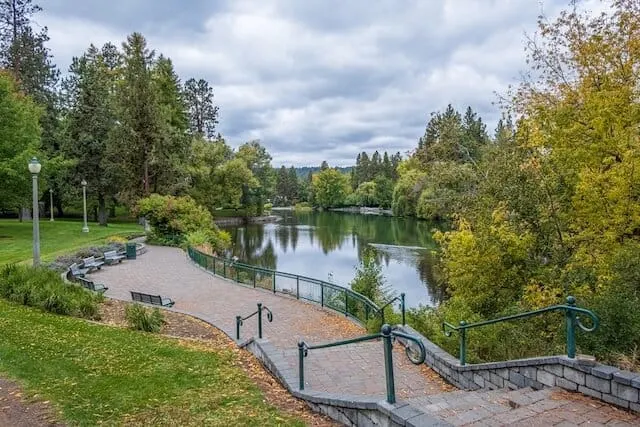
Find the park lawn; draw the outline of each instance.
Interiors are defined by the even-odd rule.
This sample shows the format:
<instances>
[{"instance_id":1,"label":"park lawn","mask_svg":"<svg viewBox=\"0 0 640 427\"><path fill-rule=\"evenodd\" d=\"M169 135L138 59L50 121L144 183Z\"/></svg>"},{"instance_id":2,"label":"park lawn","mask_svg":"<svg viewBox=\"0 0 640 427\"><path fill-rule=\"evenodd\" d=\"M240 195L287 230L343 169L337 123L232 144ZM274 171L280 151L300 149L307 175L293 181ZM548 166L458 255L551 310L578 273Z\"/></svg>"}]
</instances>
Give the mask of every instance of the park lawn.
<instances>
[{"instance_id":1,"label":"park lawn","mask_svg":"<svg viewBox=\"0 0 640 427\"><path fill-rule=\"evenodd\" d=\"M49 400L61 413L62 419L72 425L121 424L132 425L253 425L257 426L304 425L302 421L283 414L266 403L261 392L241 368L234 364L234 353L228 349L210 349L201 344L97 324L74 318L54 315L0 300L0 328L2 335L0 342L0 373L21 384L29 396L37 395L39 400Z\"/></svg>"},{"instance_id":2,"label":"park lawn","mask_svg":"<svg viewBox=\"0 0 640 427\"><path fill-rule=\"evenodd\" d=\"M89 233L82 233L82 222L57 220L53 222L40 220L40 239L41 259L45 261L52 261L57 256L70 253L87 246L103 244L107 237L115 235L126 235L132 233L143 233L143 227L130 223L119 223L111 224L107 227L101 227L96 224L89 224ZM3 219L0 222L0 265L10 263L31 261L32 257L32 221L20 222L14 219L7 220Z\"/></svg>"}]
</instances>

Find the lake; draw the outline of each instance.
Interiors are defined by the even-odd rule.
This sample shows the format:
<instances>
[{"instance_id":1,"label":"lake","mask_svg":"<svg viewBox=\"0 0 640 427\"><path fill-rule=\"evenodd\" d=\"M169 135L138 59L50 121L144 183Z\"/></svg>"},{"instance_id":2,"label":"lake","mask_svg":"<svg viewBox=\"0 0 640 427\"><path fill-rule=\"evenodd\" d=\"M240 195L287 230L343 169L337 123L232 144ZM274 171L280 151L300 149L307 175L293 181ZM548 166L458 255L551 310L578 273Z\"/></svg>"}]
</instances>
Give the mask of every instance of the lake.
<instances>
[{"instance_id":1,"label":"lake","mask_svg":"<svg viewBox=\"0 0 640 427\"><path fill-rule=\"evenodd\" d=\"M414 307L421 305L437 305L443 297L442 287L438 278L434 252L438 248L431 235L435 224L410 218L406 218L333 212L298 213L278 210L273 213L283 218L281 222L224 228L231 233L233 244L232 253L245 263L324 280L348 287L349 282L354 278L356 269L366 248L373 248L387 284L396 294L405 293L407 306Z\"/></svg>"}]
</instances>

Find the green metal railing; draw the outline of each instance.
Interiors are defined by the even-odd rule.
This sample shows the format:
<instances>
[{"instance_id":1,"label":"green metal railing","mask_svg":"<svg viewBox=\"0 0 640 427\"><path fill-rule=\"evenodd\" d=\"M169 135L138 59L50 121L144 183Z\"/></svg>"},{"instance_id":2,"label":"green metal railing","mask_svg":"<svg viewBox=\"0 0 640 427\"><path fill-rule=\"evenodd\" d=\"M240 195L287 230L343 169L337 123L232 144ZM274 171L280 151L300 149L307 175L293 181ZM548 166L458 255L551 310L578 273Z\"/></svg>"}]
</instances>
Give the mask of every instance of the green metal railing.
<instances>
[{"instance_id":1,"label":"green metal railing","mask_svg":"<svg viewBox=\"0 0 640 427\"><path fill-rule=\"evenodd\" d=\"M401 293L399 297L396 297L387 302L381 307L379 309L378 313L381 317L383 325L385 322L385 316L384 309L388 306L397 301L400 301L400 305L402 320L402 325L404 326L406 325L406 321L405 298L405 293Z\"/></svg>"},{"instance_id":2,"label":"green metal railing","mask_svg":"<svg viewBox=\"0 0 640 427\"><path fill-rule=\"evenodd\" d=\"M268 322L273 322L273 314L269 308L265 306L261 303L257 303L257 310L251 314L245 317L239 316L241 315L236 316L236 339L240 341L240 329L244 321L256 315L258 320L258 336L261 340L263 335L262 332L263 328L262 327L263 323L262 318L262 312L265 311L267 312L267 318Z\"/></svg>"},{"instance_id":3,"label":"green metal railing","mask_svg":"<svg viewBox=\"0 0 640 427\"><path fill-rule=\"evenodd\" d=\"M464 321L460 321L459 326L455 326L447 322L443 322L443 331L446 336L451 336L454 331L458 331L460 340L459 355L460 364L465 366L466 360L466 330L497 323L507 321L530 317L554 311L565 311L567 357L575 359L576 351L575 330L577 326L584 331L589 332L595 331L599 325L599 320L595 313L587 309L576 307L576 299L572 296L568 296L566 305L556 305L532 311L476 323L468 324ZM581 323L578 313L584 314L591 318L592 326L588 328Z\"/></svg>"},{"instance_id":4,"label":"green metal railing","mask_svg":"<svg viewBox=\"0 0 640 427\"><path fill-rule=\"evenodd\" d=\"M308 351L310 350L326 348L350 344L382 338L384 349L387 402L391 404L396 403L393 364L393 347L392 339L399 337L403 338L407 340L406 353L412 363L416 364L420 364L424 363L426 356L426 351L424 345L421 340L416 337L394 330L389 324L384 324L381 329L381 333L372 334L350 339L330 343L310 346L303 341L298 342L299 365L299 389L304 391L304 358L308 356ZM408 344L409 340L417 346L417 355L415 347Z\"/></svg>"},{"instance_id":5,"label":"green metal railing","mask_svg":"<svg viewBox=\"0 0 640 427\"><path fill-rule=\"evenodd\" d=\"M319 304L365 323L374 316L378 315L380 310L377 305L366 297L347 288L320 280L298 275L245 264L203 253L194 248L188 247L188 255L195 263L213 273L245 285L268 290L274 293L280 293L303 300Z\"/></svg>"}]
</instances>

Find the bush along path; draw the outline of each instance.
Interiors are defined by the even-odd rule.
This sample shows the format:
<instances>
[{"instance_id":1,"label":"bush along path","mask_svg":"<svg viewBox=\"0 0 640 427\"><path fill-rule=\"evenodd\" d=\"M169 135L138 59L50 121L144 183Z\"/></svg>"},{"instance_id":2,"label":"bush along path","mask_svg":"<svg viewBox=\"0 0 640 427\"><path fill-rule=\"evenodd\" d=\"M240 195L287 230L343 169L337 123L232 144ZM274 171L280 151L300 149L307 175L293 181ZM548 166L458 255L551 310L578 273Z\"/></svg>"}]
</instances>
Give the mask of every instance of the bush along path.
<instances>
[{"instance_id":1,"label":"bush along path","mask_svg":"<svg viewBox=\"0 0 640 427\"><path fill-rule=\"evenodd\" d=\"M180 249L153 246L145 256L116 268L106 269L94 275L110 287L106 296L126 300L130 299L129 291L134 290L171 297L176 303L173 309L191 314L217 326L231 336L235 335L235 319L237 315L247 315L255 311L257 302L268 306L274 314L274 322L263 324L263 335L277 350L283 365L279 368L297 373L297 342L303 338L309 345L356 337L366 333L364 329L343 316L300 301L239 285L211 275L192 264ZM639 425L640 418L602 403L577 395L549 390L534 394L529 390L489 394L459 391L447 384L428 367L413 365L397 350L394 360L397 398L441 420L446 425L472 425L508 425L514 422L534 422L537 417L548 421L547 425L578 425L590 420L576 414L594 414L599 411L605 414L600 420L618 425ZM378 340L351 345L311 351L305 361L305 391L365 396L382 401L385 395L385 380L382 345ZM257 336L256 323L253 318L244 323L241 330L242 339ZM475 414L481 407L482 421Z\"/></svg>"}]
</instances>

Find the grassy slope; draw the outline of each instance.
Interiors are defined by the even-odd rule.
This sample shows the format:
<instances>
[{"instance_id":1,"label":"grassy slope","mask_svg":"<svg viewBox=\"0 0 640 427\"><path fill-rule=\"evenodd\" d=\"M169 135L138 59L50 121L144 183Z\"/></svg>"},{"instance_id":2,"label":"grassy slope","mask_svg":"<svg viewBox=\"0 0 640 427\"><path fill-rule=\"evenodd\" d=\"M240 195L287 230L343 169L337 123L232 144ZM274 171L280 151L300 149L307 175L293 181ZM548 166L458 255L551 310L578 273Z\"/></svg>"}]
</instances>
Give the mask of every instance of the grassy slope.
<instances>
[{"instance_id":1,"label":"grassy slope","mask_svg":"<svg viewBox=\"0 0 640 427\"><path fill-rule=\"evenodd\" d=\"M40 224L41 258L46 261L53 260L56 256L72 252L83 247L103 243L105 238L117 234L123 234L143 231L142 227L135 224L111 224L107 227L100 227L95 224L90 224L90 233L82 233L82 223L75 221L59 221L51 222L41 219ZM16 220L0 220L0 264L32 260L32 222L20 222Z\"/></svg>"},{"instance_id":2,"label":"grassy slope","mask_svg":"<svg viewBox=\"0 0 640 427\"><path fill-rule=\"evenodd\" d=\"M0 328L2 335L0 342L0 372L22 383L29 394L38 394L40 399L49 400L62 411L63 418L73 424L92 425L99 423L113 424L182 425L303 425L300 421L282 415L275 409L263 402L262 394L241 369L233 364L233 352L227 349L212 351L195 344L186 345L172 339L89 323L78 319L47 314L0 300Z\"/></svg>"}]
</instances>

